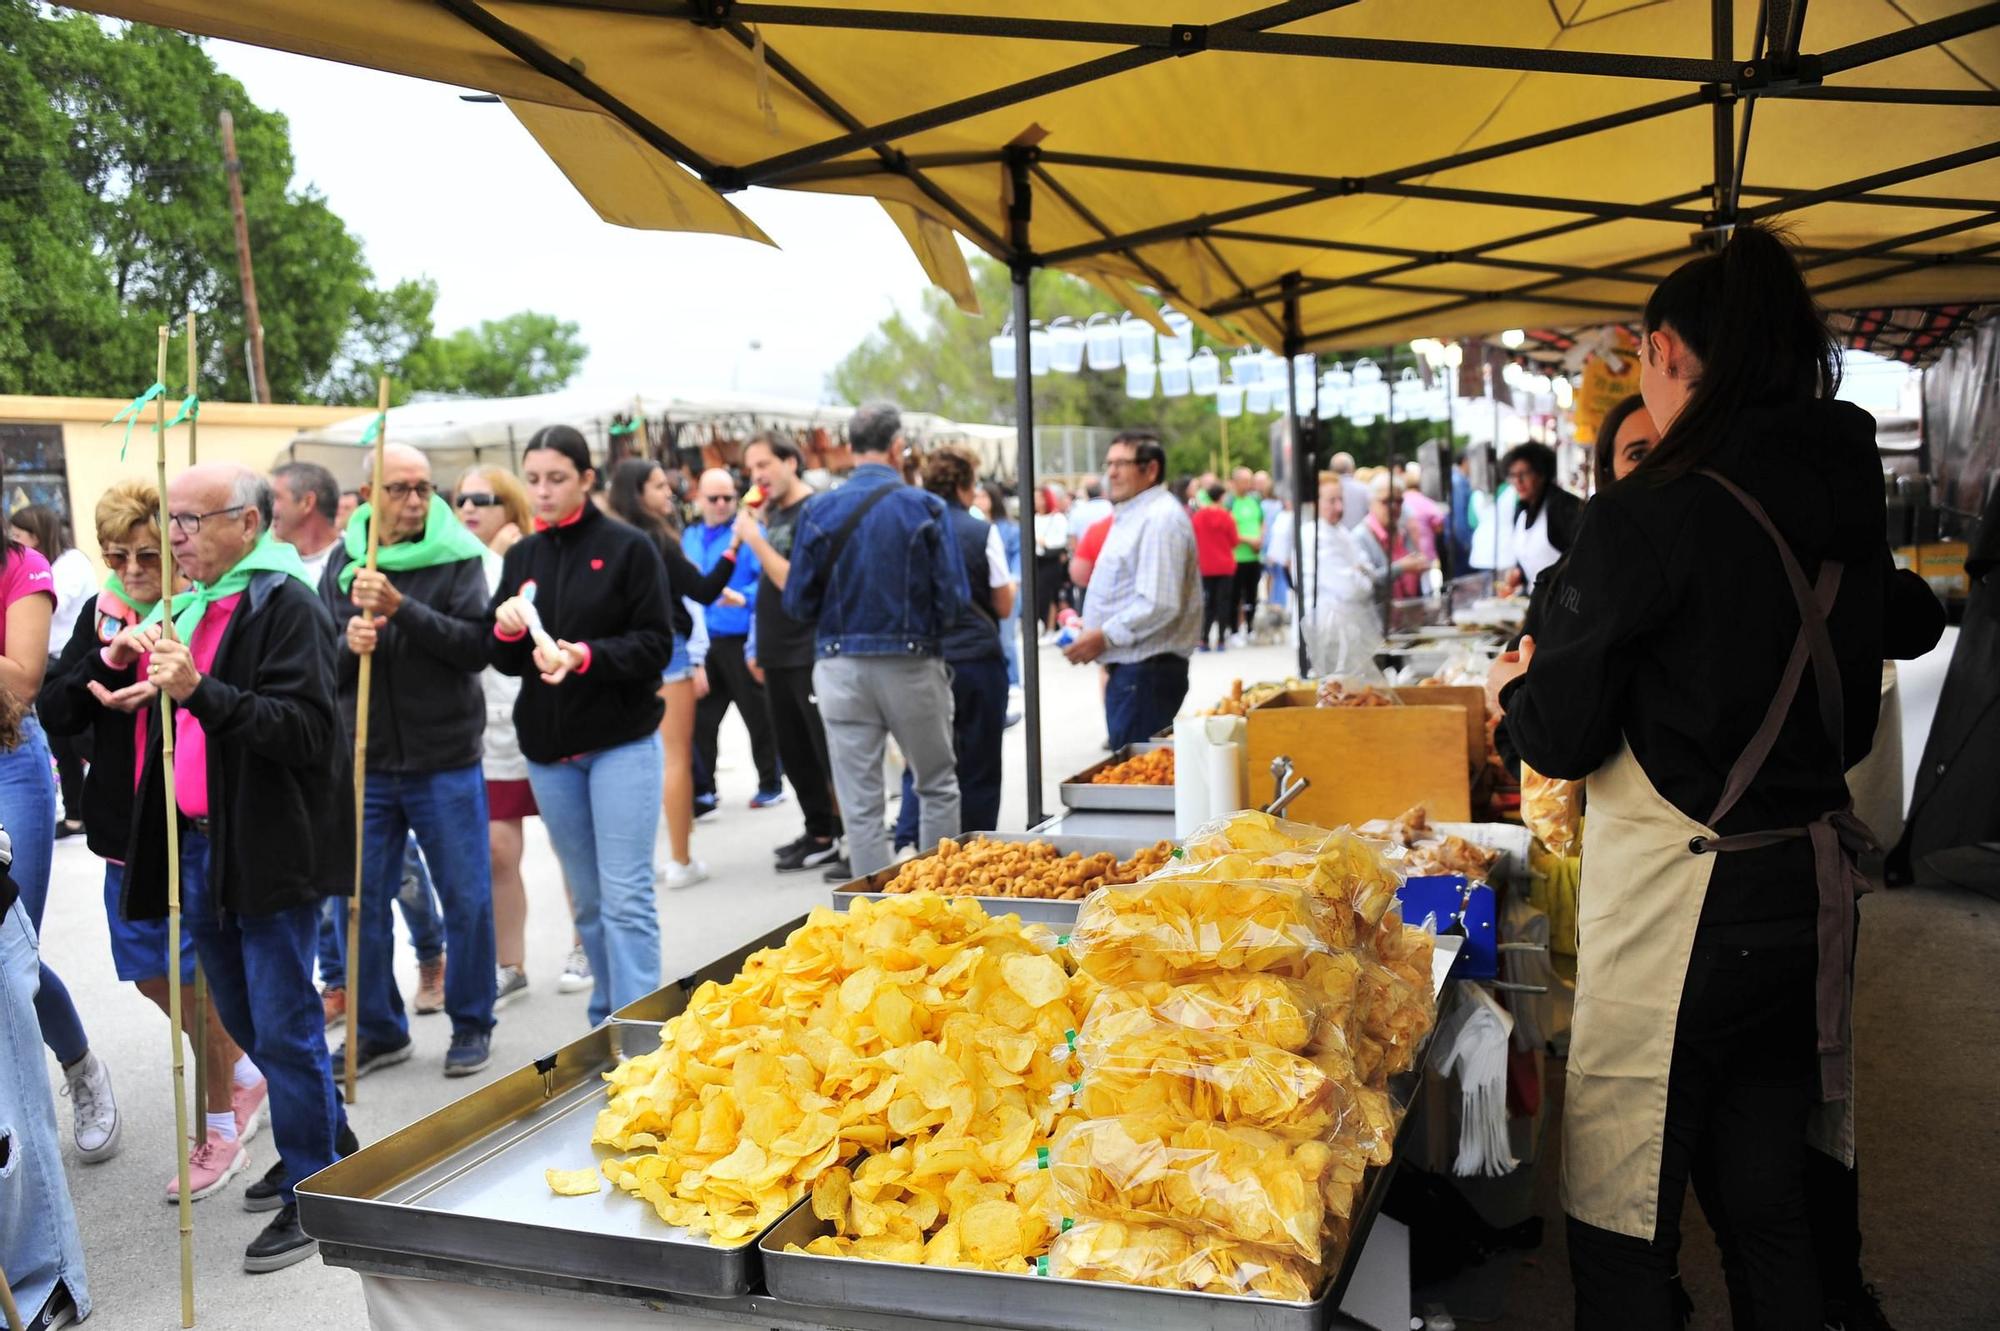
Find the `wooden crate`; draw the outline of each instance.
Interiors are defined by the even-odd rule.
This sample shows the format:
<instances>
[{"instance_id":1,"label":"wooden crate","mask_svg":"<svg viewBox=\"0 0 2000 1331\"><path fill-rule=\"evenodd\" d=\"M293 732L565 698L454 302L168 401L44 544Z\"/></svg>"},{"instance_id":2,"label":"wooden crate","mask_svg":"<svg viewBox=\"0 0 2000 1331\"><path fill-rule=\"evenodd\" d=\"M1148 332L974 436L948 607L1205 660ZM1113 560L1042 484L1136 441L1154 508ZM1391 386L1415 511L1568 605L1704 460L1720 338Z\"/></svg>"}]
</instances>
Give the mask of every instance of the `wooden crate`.
<instances>
[{"instance_id":1,"label":"wooden crate","mask_svg":"<svg viewBox=\"0 0 2000 1331\"><path fill-rule=\"evenodd\" d=\"M1263 798L1273 758L1286 755L1312 784L1287 810L1287 817L1328 828L1398 815L1421 802L1435 821L1469 821L1471 812L1464 708L1440 706L1357 708L1318 708L1311 690L1282 695L1251 711L1247 723L1247 749L1252 790Z\"/></svg>"},{"instance_id":2,"label":"wooden crate","mask_svg":"<svg viewBox=\"0 0 2000 1331\"><path fill-rule=\"evenodd\" d=\"M1485 763L1487 743L1485 690L1475 686L1412 686L1392 688L1388 691L1407 706L1450 707L1462 711L1466 736L1468 771L1475 772Z\"/></svg>"}]
</instances>

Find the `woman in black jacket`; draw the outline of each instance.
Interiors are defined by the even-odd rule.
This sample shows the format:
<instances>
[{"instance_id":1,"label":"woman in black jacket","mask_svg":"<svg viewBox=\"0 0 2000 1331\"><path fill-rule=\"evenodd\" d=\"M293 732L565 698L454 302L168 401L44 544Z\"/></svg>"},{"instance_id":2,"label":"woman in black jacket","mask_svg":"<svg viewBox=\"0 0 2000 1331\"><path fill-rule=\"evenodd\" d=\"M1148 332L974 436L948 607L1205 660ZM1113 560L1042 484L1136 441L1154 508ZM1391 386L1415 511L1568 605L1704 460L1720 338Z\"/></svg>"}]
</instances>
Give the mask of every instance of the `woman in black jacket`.
<instances>
[{"instance_id":1,"label":"woman in black jacket","mask_svg":"<svg viewBox=\"0 0 2000 1331\"><path fill-rule=\"evenodd\" d=\"M1563 1189L1579 1328L1679 1328L1682 1298L1676 1277L1681 1208L1691 1180L1718 1236L1738 1327L1820 1327L1824 1306L1810 1238L1804 1178L1809 1137L1851 1161L1849 1022L1858 849L1869 838L1852 814L1843 775L1872 745L1882 658L1920 655L1942 632L1942 611L1922 583L1892 569L1872 419L1834 398L1840 359L1788 250L1768 230L1742 225L1722 251L1685 264L1657 288L1644 313L1643 395L1663 437L1634 474L1594 499L1538 634L1495 664L1488 680L1524 762L1551 776L1589 779L1575 1016L1566 1096Z\"/></svg>"},{"instance_id":2,"label":"woman in black jacket","mask_svg":"<svg viewBox=\"0 0 2000 1331\"><path fill-rule=\"evenodd\" d=\"M606 503L611 514L650 537L659 549L666 567L668 608L675 633L674 652L658 689L666 706L660 727L664 749L664 810L668 829L670 858L665 870L666 886L676 888L694 885L707 877L706 866L692 858L690 843L694 813L693 732L696 701L708 691L705 673L693 648L696 640L694 614L688 603L705 606L725 595L735 568L739 543L734 537L711 571L704 575L683 550L679 540L680 515L672 487L661 464L648 459L626 459L614 469Z\"/></svg>"},{"instance_id":3,"label":"woman in black jacket","mask_svg":"<svg viewBox=\"0 0 2000 1331\"><path fill-rule=\"evenodd\" d=\"M495 599L491 665L524 681L513 715L535 798L573 894L577 930L593 970L591 1024L658 987L660 944L653 890L653 859L662 776L658 683L673 651L664 570L657 547L641 533L601 515L589 498L595 475L581 433L560 424L537 431L523 456L523 478L535 512L536 531L507 550Z\"/></svg>"},{"instance_id":4,"label":"woman in black jacket","mask_svg":"<svg viewBox=\"0 0 2000 1331\"><path fill-rule=\"evenodd\" d=\"M1519 502L1514 518L1512 538L1513 557L1524 591L1534 588L1542 574L1572 548L1582 517L1583 500L1560 487L1556 480L1556 454L1546 445L1530 441L1511 448L1501 459L1501 471L1515 489Z\"/></svg>"}]
</instances>

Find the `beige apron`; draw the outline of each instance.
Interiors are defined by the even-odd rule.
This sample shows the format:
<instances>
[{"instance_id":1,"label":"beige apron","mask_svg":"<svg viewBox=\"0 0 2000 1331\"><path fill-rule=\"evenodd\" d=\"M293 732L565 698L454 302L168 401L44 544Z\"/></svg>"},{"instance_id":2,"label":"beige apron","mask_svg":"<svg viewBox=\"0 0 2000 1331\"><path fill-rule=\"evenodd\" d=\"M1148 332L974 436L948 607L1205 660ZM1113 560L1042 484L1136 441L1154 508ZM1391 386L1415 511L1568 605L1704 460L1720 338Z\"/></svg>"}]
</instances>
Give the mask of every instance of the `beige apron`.
<instances>
[{"instance_id":1,"label":"beige apron","mask_svg":"<svg viewBox=\"0 0 2000 1331\"><path fill-rule=\"evenodd\" d=\"M1719 837L1711 828L1733 808L1763 765L1811 663L1826 731L1840 752L1842 693L1825 620L1842 576L1838 562L1824 561L1817 586L1809 586L1796 560L1760 506L1724 477L1703 470L1742 503L1776 543L1801 612L1801 631L1765 720L1732 767L1721 799L1706 824L1696 822L1661 796L1626 744L1587 781L1575 1010L1566 1081L1562 1183L1564 1209L1580 1222L1650 1241L1655 1235L1668 1087L1678 1010L1699 919L1715 863L1712 854L1803 838L1812 841L1820 897L1818 1015L1822 1102L1810 1134L1816 1147L1852 1165L1850 1017L1855 899L1865 887L1853 856L1868 840L1867 831L1845 807L1803 827Z\"/></svg>"}]
</instances>

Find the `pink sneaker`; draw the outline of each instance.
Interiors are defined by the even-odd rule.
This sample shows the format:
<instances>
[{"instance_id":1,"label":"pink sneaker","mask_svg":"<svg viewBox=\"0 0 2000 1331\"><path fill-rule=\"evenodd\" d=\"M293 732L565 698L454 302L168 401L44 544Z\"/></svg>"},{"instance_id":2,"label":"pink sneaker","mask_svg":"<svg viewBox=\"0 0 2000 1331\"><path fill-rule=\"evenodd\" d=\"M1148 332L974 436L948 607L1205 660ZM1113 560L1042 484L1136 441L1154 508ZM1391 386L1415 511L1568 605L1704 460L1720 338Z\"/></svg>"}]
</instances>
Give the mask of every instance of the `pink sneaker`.
<instances>
[{"instance_id":1,"label":"pink sneaker","mask_svg":"<svg viewBox=\"0 0 2000 1331\"><path fill-rule=\"evenodd\" d=\"M204 1142L192 1151L189 1162L191 1198L198 1201L220 1190L246 1166L249 1157L239 1142L226 1140L212 1130ZM178 1177L170 1179L167 1189L167 1200L171 1203L179 1201Z\"/></svg>"},{"instance_id":2,"label":"pink sneaker","mask_svg":"<svg viewBox=\"0 0 2000 1331\"><path fill-rule=\"evenodd\" d=\"M266 1119L266 1106L268 1087L266 1080L261 1078L251 1087L232 1087L231 1102L236 1122L238 1142L246 1145L256 1134Z\"/></svg>"}]
</instances>

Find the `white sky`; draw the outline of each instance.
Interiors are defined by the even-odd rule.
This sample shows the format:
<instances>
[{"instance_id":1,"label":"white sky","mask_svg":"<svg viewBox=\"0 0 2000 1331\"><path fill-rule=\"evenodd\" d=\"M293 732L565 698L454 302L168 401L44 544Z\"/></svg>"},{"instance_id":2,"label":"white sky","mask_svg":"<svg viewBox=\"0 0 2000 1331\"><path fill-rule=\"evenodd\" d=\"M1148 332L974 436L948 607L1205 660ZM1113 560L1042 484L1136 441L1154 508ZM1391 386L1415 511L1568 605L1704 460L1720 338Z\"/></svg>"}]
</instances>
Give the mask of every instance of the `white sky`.
<instances>
[{"instance_id":1,"label":"white sky","mask_svg":"<svg viewBox=\"0 0 2000 1331\"><path fill-rule=\"evenodd\" d=\"M436 325L442 333L529 307L577 322L591 354L573 386L623 392L649 388L747 392L821 400L827 371L896 307L913 311L927 280L893 224L873 201L758 189L731 197L781 247L776 249L733 238L629 230L602 222L503 105L462 103L456 88L217 40L207 48L222 70L242 82L257 105L284 113L290 122L298 185L315 185L363 243L379 283L427 274L439 284Z\"/></svg>"}]
</instances>

